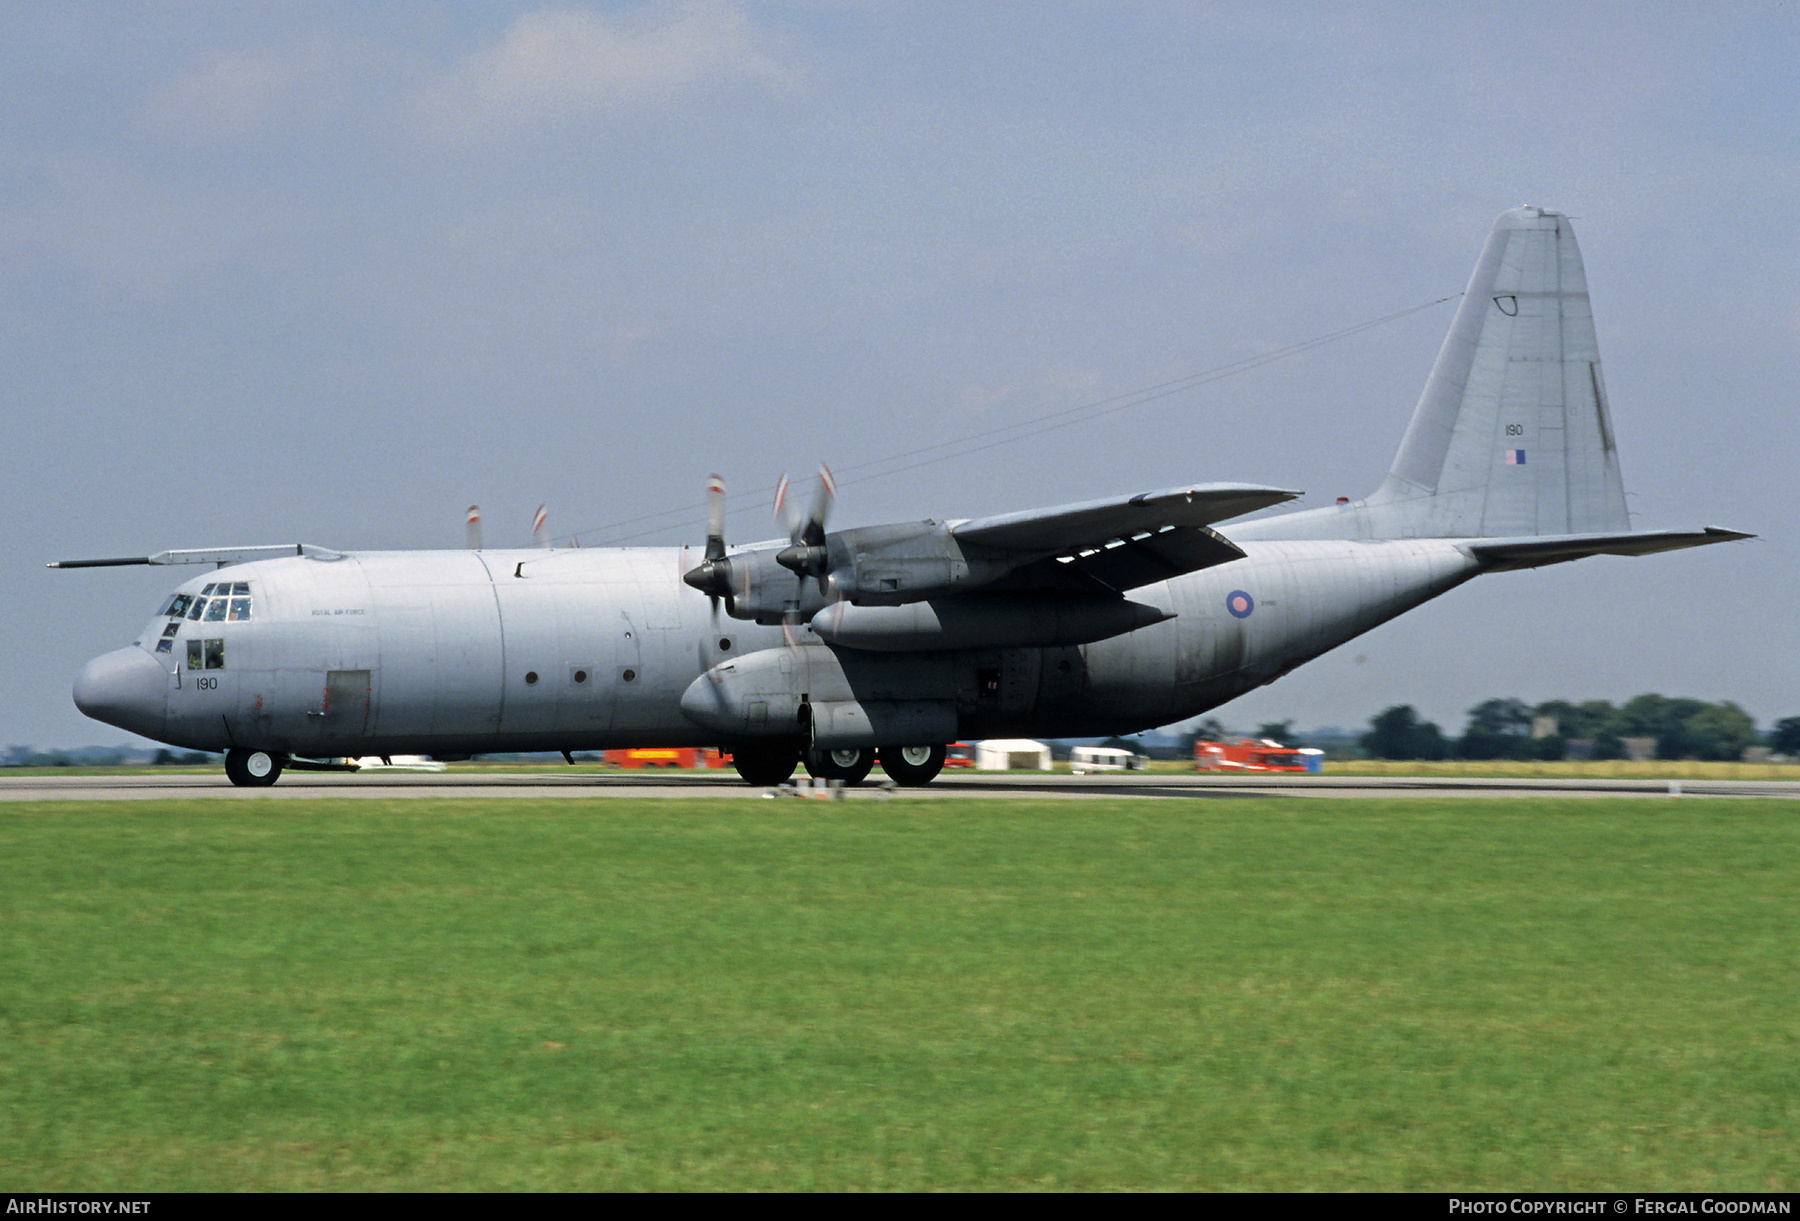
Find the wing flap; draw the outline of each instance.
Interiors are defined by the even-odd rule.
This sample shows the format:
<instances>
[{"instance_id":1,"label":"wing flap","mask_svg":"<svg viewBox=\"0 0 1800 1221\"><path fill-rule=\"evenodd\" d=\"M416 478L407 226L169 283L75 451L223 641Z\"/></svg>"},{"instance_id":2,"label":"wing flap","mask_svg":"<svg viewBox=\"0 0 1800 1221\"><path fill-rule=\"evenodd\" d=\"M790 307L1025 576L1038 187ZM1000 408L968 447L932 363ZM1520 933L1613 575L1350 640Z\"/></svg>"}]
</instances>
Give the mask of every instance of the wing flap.
<instances>
[{"instance_id":1,"label":"wing flap","mask_svg":"<svg viewBox=\"0 0 1800 1221\"><path fill-rule=\"evenodd\" d=\"M1242 558L1245 553L1223 536L1206 527L1174 527L1154 534L1115 541L1097 549L1047 562L1070 569L1119 592L1129 590Z\"/></svg>"}]
</instances>

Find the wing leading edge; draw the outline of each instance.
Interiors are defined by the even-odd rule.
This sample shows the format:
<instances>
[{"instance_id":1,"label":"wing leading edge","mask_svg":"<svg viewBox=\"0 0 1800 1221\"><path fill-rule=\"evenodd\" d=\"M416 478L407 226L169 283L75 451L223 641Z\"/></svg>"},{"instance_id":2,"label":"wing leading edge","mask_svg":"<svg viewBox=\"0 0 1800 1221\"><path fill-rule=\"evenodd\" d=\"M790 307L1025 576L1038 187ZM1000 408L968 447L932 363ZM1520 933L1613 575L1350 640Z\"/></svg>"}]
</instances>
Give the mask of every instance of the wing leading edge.
<instances>
[{"instance_id":1,"label":"wing leading edge","mask_svg":"<svg viewBox=\"0 0 1800 1221\"><path fill-rule=\"evenodd\" d=\"M961 543L1042 554L1075 551L1102 546L1116 540L1176 527L1202 527L1295 499L1300 492L1252 484L1212 483L1001 515L951 523L951 533Z\"/></svg>"},{"instance_id":2,"label":"wing leading edge","mask_svg":"<svg viewBox=\"0 0 1800 1221\"><path fill-rule=\"evenodd\" d=\"M1244 552L1209 525L1294 499L1297 491L1248 484L1213 483L952 523L951 536L966 549L1008 553L1021 559L1008 584L1067 584L1071 579L1121 592L1241 558Z\"/></svg>"}]
</instances>

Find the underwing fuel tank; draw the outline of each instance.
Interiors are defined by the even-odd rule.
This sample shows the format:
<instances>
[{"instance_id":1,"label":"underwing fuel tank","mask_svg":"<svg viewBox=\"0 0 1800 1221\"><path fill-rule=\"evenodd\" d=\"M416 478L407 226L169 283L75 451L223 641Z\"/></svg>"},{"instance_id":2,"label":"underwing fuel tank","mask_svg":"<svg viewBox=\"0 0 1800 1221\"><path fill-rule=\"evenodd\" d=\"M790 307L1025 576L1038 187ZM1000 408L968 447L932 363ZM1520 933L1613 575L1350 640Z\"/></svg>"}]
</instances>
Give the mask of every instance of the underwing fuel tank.
<instances>
[{"instance_id":1,"label":"underwing fuel tank","mask_svg":"<svg viewBox=\"0 0 1800 1221\"><path fill-rule=\"evenodd\" d=\"M1111 596L1048 598L1041 595L944 597L897 606L861 606L841 601L813 615L809 625L816 636L835 646L881 652L1008 647L1062 647L1084 644L1128 633L1174 617L1173 611Z\"/></svg>"},{"instance_id":2,"label":"underwing fuel tank","mask_svg":"<svg viewBox=\"0 0 1800 1221\"><path fill-rule=\"evenodd\" d=\"M842 656L819 644L761 650L711 667L688 687L679 704L687 718L729 740L764 737L807 737L819 748L830 749L953 740L957 735L955 685L948 657L930 654Z\"/></svg>"}]
</instances>

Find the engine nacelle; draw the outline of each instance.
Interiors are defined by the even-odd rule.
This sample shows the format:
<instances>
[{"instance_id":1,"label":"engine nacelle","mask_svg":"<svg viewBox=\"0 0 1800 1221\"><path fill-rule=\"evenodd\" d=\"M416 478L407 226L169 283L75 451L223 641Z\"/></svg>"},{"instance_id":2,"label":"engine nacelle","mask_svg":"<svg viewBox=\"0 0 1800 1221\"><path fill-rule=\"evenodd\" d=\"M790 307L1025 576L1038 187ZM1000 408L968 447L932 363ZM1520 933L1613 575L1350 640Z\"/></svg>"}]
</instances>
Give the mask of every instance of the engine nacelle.
<instances>
[{"instance_id":1,"label":"engine nacelle","mask_svg":"<svg viewBox=\"0 0 1800 1221\"><path fill-rule=\"evenodd\" d=\"M1039 593L948 596L899 606L868 606L839 601L813 615L809 626L818 637L840 647L882 652L1009 647L1060 647L1083 644L1124 634L1173 617L1172 611L1111 596L1055 596Z\"/></svg>"},{"instance_id":2,"label":"engine nacelle","mask_svg":"<svg viewBox=\"0 0 1800 1221\"><path fill-rule=\"evenodd\" d=\"M933 657L868 655L846 658L819 644L763 650L719 663L695 680L683 695L680 706L685 716L728 741L769 737L803 737L824 748L875 746L896 742L947 741L956 738L956 689L950 661L946 656Z\"/></svg>"}]
</instances>

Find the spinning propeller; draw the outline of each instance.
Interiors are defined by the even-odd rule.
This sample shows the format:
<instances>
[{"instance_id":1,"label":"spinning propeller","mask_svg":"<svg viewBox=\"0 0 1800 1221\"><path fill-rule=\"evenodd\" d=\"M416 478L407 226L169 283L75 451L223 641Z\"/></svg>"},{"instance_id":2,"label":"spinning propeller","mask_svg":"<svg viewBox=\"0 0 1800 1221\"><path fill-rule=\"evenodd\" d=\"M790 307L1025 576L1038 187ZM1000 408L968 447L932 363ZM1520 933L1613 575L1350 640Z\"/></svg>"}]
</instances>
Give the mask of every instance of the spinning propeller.
<instances>
[{"instance_id":1,"label":"spinning propeller","mask_svg":"<svg viewBox=\"0 0 1800 1221\"><path fill-rule=\"evenodd\" d=\"M723 536L725 504L725 487L721 476L714 474L709 477L707 488L707 532L703 562L684 574L683 579L688 585L708 595L715 618L721 598L729 598L733 594L731 563L726 557L726 546Z\"/></svg>"},{"instance_id":2,"label":"spinning propeller","mask_svg":"<svg viewBox=\"0 0 1800 1221\"><path fill-rule=\"evenodd\" d=\"M818 487L810 509L803 519L796 508L787 504L788 481L785 474L777 486L774 514L788 529L792 544L777 554L776 561L803 579L809 575L817 579L821 596L829 593L829 561L826 543L825 522L835 495L835 482L828 468L820 465Z\"/></svg>"},{"instance_id":3,"label":"spinning propeller","mask_svg":"<svg viewBox=\"0 0 1800 1221\"><path fill-rule=\"evenodd\" d=\"M470 505L466 512L466 549L478 551L483 549L482 524L481 511L477 505ZM550 550L554 545L547 529L547 507L540 504L533 519L532 532L533 546ZM578 540L571 540L571 546L579 546Z\"/></svg>"},{"instance_id":4,"label":"spinning propeller","mask_svg":"<svg viewBox=\"0 0 1800 1221\"><path fill-rule=\"evenodd\" d=\"M804 582L815 579L823 597L831 594L830 563L826 523L836 488L829 470L821 466L817 490L808 508L798 508L785 475L777 487L773 512L790 539L785 548L760 547L728 557L724 534L725 488L719 476L711 476L707 490L707 531L703 561L681 575L687 585L709 596L716 616L721 599L731 615L768 624L784 621L791 642L808 596ZM798 583L790 596L777 593L781 568L793 573Z\"/></svg>"}]
</instances>

